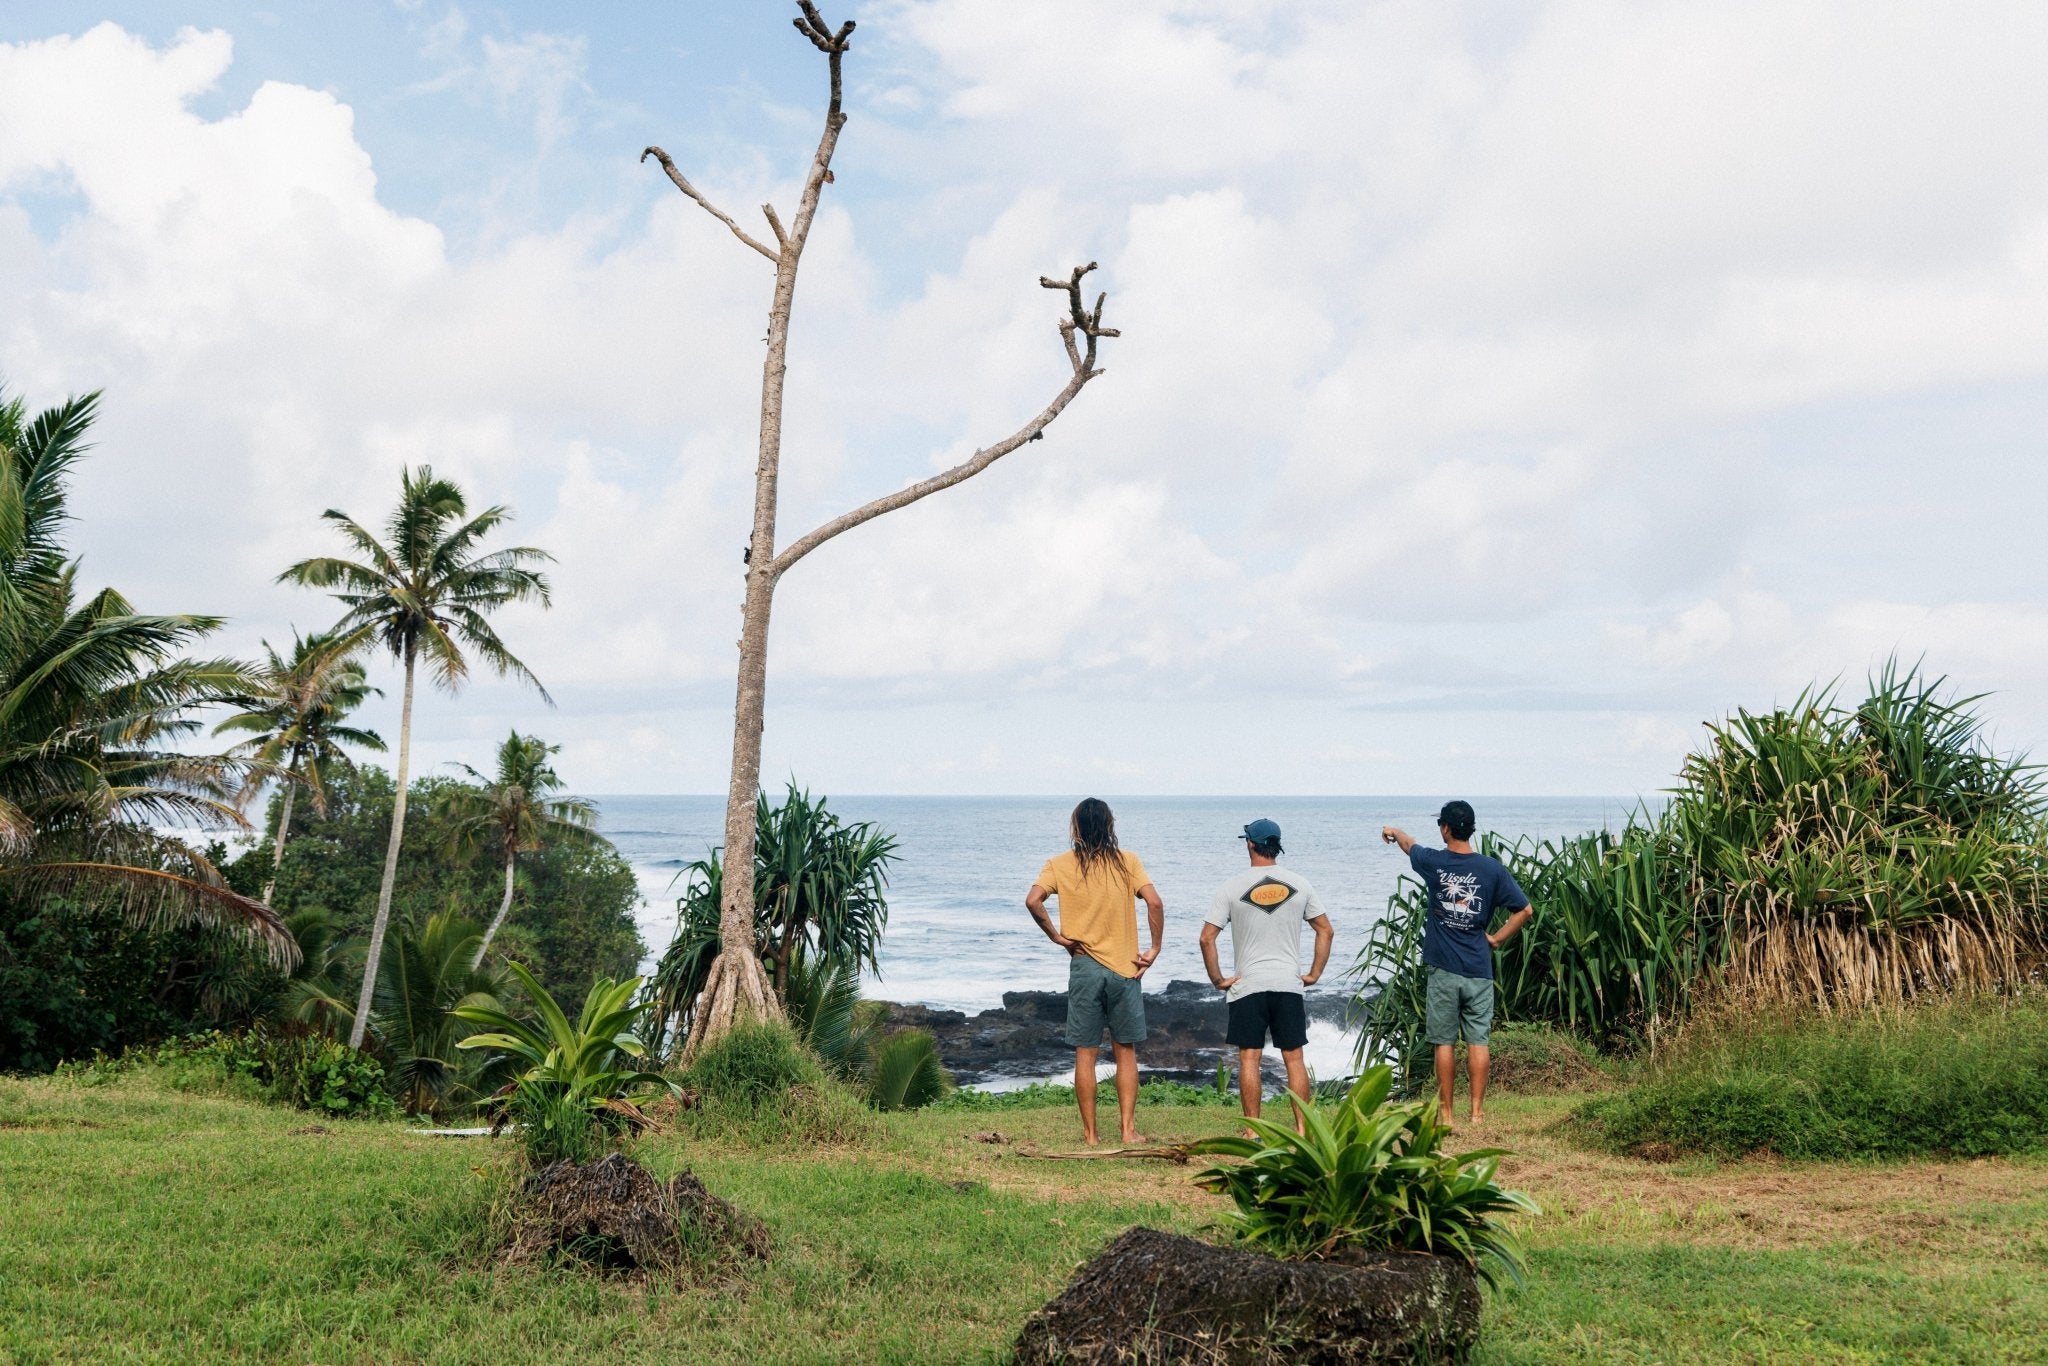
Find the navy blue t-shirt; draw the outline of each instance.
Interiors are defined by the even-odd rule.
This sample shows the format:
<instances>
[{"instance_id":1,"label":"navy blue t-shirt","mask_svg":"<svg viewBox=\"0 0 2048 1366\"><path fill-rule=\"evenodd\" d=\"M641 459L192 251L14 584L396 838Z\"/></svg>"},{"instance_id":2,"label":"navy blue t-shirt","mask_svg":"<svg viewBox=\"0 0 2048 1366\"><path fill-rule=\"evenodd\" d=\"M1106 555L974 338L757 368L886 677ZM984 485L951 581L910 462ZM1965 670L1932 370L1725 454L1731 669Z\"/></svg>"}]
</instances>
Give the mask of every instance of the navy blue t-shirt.
<instances>
[{"instance_id":1,"label":"navy blue t-shirt","mask_svg":"<svg viewBox=\"0 0 2048 1366\"><path fill-rule=\"evenodd\" d=\"M1449 852L1416 844L1410 851L1411 866L1422 880L1429 902L1423 949L1423 964L1467 977L1489 979L1493 976L1492 949L1486 938L1491 917L1496 910L1516 911L1530 902L1500 861L1481 854Z\"/></svg>"}]
</instances>

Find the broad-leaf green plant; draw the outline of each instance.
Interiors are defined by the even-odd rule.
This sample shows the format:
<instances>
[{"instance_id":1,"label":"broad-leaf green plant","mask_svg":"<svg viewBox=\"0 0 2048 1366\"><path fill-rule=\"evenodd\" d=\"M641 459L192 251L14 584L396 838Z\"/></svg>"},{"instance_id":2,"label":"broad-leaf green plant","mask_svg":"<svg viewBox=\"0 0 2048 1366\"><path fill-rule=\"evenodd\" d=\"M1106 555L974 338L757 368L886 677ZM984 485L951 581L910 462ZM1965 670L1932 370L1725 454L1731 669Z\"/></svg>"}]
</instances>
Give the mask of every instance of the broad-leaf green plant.
<instances>
[{"instance_id":1,"label":"broad-leaf green plant","mask_svg":"<svg viewBox=\"0 0 2048 1366\"><path fill-rule=\"evenodd\" d=\"M1383 1065L1363 1072L1340 1103L1328 1110L1289 1097L1305 1131L1261 1117L1243 1120L1256 1137L1223 1136L1191 1144L1191 1152L1241 1159L1203 1172L1197 1183L1230 1197L1236 1206L1224 1222L1243 1240L1283 1258L1324 1259L1351 1248L1370 1252L1413 1251L1457 1256L1492 1286L1503 1277L1519 1286L1525 1279L1525 1258L1515 1234L1499 1220L1504 1214L1539 1212L1528 1196L1502 1189L1495 1180L1500 1148L1448 1154L1441 1148L1451 1130L1439 1121L1435 1100L1390 1104L1393 1070Z\"/></svg>"},{"instance_id":2,"label":"broad-leaf green plant","mask_svg":"<svg viewBox=\"0 0 2048 1366\"><path fill-rule=\"evenodd\" d=\"M459 1044L464 1049L494 1049L527 1066L525 1071L498 1096L498 1118L518 1125L530 1160L537 1166L556 1160L586 1161L623 1136L646 1125L646 1118L633 1101L652 1092L677 1090L670 1080L635 1065L649 1053L637 1030L644 1008L634 1000L643 979L597 980L587 995L578 1019L573 1022L529 970L515 961L506 964L534 1005L537 1020L527 1022L487 1003L467 1003L450 1012L482 1029Z\"/></svg>"}]
</instances>

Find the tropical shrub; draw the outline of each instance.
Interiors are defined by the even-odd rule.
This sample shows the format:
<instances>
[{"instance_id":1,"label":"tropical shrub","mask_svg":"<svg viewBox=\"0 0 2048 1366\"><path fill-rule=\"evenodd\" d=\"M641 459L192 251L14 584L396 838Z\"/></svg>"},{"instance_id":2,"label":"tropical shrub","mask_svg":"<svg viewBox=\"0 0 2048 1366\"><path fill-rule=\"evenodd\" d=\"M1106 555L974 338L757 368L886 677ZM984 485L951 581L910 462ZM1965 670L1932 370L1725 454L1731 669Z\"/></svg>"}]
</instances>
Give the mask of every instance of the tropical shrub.
<instances>
[{"instance_id":1,"label":"tropical shrub","mask_svg":"<svg viewBox=\"0 0 2048 1366\"><path fill-rule=\"evenodd\" d=\"M398 923L376 984L369 1042L384 1062L394 1097L410 1113L441 1116L464 1106L492 1084L487 1065L460 1052L477 1026L463 1010L497 1010L519 979L498 962L477 966L473 958L482 933L476 923L451 911L428 917L422 925Z\"/></svg>"},{"instance_id":2,"label":"tropical shrub","mask_svg":"<svg viewBox=\"0 0 2048 1366\"><path fill-rule=\"evenodd\" d=\"M164 1073L174 1087L208 1089L219 1087L260 1099L338 1117L393 1118L400 1112L387 1091L383 1067L373 1056L350 1048L336 1040L309 1033L281 1031L259 1026L238 1033L209 1031L62 1064L56 1072L89 1085L102 1084L139 1069Z\"/></svg>"},{"instance_id":3,"label":"tropical shrub","mask_svg":"<svg viewBox=\"0 0 2048 1366\"><path fill-rule=\"evenodd\" d=\"M831 1074L783 1022L757 1022L739 1026L702 1048L681 1078L698 1099L689 1121L700 1135L768 1144L819 1144L864 1142L876 1133L876 1123L863 1097Z\"/></svg>"},{"instance_id":4,"label":"tropical shrub","mask_svg":"<svg viewBox=\"0 0 2048 1366\"><path fill-rule=\"evenodd\" d=\"M927 1030L913 1029L885 1032L888 1010L886 1003L863 1001L859 993L859 968L851 962L809 964L799 959L791 971L786 1008L791 1030L831 1076L860 1092L871 1106L880 1110L915 1109L938 1100L952 1087L942 1065L935 1038Z\"/></svg>"},{"instance_id":5,"label":"tropical shrub","mask_svg":"<svg viewBox=\"0 0 2048 1366\"><path fill-rule=\"evenodd\" d=\"M794 1087L820 1084L826 1075L818 1059L806 1050L791 1028L771 1021L738 1026L700 1051L684 1075L685 1083L706 1101L754 1110L776 1103Z\"/></svg>"},{"instance_id":6,"label":"tropical shrub","mask_svg":"<svg viewBox=\"0 0 2048 1366\"><path fill-rule=\"evenodd\" d=\"M765 792L758 797L755 868L756 944L780 999L788 1003L794 982L808 970L844 965L875 970L887 916L887 867L895 856L895 839L866 822L846 823L827 809L825 798L814 798L791 783L780 806L771 806ZM686 890L679 900L677 932L656 968L652 987L657 1037L670 1049L688 1033L690 1011L703 990L719 948L723 870L719 850L685 868Z\"/></svg>"},{"instance_id":7,"label":"tropical shrub","mask_svg":"<svg viewBox=\"0 0 2048 1366\"><path fill-rule=\"evenodd\" d=\"M1836 703L1829 692L1809 692L1786 708L1711 725L1708 745L1685 761L1679 786L1661 812L1638 811L1621 830L1552 841L1481 840L1480 849L1504 861L1537 907L1537 914L1496 959L1496 1008L1501 1022L1552 1025L1612 1051L1649 1047L1702 1002L1724 999L1825 1010L1907 1000L1934 990L2010 987L2031 979L2048 959L2048 798L2039 769L1989 749L1972 698L1950 698L1942 681L1888 665L1854 708ZM1361 1060L1390 1060L1408 1084L1427 1076L1420 951L1427 906L1418 883L1405 878L1352 968L1363 978Z\"/></svg>"},{"instance_id":8,"label":"tropical shrub","mask_svg":"<svg viewBox=\"0 0 2048 1366\"><path fill-rule=\"evenodd\" d=\"M931 1032L921 1029L903 1029L887 1036L877 1047L871 1070L866 1080L866 1099L877 1110L890 1111L919 1108L941 1099L950 1087Z\"/></svg>"},{"instance_id":9,"label":"tropical shrub","mask_svg":"<svg viewBox=\"0 0 2048 1366\"><path fill-rule=\"evenodd\" d=\"M1662 1052L1644 1079L1626 1091L1585 1102L1573 1113L1576 1126L1596 1145L1641 1156L1666 1158L1695 1152L1729 1159L1763 1151L1793 1159L1898 1158L1920 1155L1974 1156L2033 1151L2048 1147L2048 997L2039 988L2013 996L1976 995L1822 1016L1787 1009L1720 1011L1693 1023L1674 1047Z\"/></svg>"},{"instance_id":10,"label":"tropical shrub","mask_svg":"<svg viewBox=\"0 0 2048 1366\"><path fill-rule=\"evenodd\" d=\"M456 1006L450 1014L483 1030L460 1041L460 1049L493 1049L526 1066L524 1071L495 1098L492 1106L502 1122L514 1123L529 1161L537 1167L558 1160L585 1162L648 1122L633 1099L657 1091L675 1091L674 1083L636 1065L648 1052L636 1029L644 1009L634 1002L642 979L596 982L585 997L580 1016L573 1024L533 974L520 964L508 963L507 968L523 987L538 1016L534 1023L516 1018L494 1005L473 1001Z\"/></svg>"},{"instance_id":11,"label":"tropical shrub","mask_svg":"<svg viewBox=\"0 0 2048 1366\"><path fill-rule=\"evenodd\" d=\"M1498 1218L1508 1212L1539 1213L1527 1196L1500 1188L1494 1180L1502 1149L1485 1149L1454 1155L1441 1151L1450 1130L1438 1121L1436 1101L1389 1103L1394 1073L1383 1065L1363 1072L1341 1103L1327 1110L1288 1097L1307 1132L1263 1118L1243 1120L1257 1137L1220 1136L1192 1145L1194 1152L1242 1159L1237 1164L1212 1166L1197 1179L1200 1185L1231 1197L1236 1207L1225 1223L1243 1241L1286 1258L1326 1258L1347 1250L1437 1252L1461 1258L1492 1286L1501 1275L1519 1285L1524 1280L1524 1258L1518 1239Z\"/></svg>"},{"instance_id":12,"label":"tropical shrub","mask_svg":"<svg viewBox=\"0 0 2048 1366\"><path fill-rule=\"evenodd\" d=\"M1756 717L1745 712L1710 730L1710 745L1688 759L1666 817L1674 844L1685 853L1683 890L1719 931L1729 988L1746 998L1798 1005L1869 1005L1954 987L1994 987L2024 981L2048 956L2048 840L2042 825L2048 802L2039 768L1989 749L1971 697L1945 697L1942 681L1887 666L1855 708L1840 707L1826 691L1804 696L1788 708Z\"/></svg>"}]
</instances>

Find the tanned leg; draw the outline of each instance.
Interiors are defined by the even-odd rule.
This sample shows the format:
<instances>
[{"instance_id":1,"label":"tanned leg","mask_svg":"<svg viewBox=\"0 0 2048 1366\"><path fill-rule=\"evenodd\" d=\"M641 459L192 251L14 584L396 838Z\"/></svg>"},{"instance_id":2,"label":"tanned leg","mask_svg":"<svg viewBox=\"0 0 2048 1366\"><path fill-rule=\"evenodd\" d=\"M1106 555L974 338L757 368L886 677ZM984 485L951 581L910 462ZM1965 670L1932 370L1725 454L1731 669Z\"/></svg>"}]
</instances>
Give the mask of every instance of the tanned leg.
<instances>
[{"instance_id":1,"label":"tanned leg","mask_svg":"<svg viewBox=\"0 0 2048 1366\"><path fill-rule=\"evenodd\" d=\"M1249 1118L1258 1118L1261 1109L1263 1049L1250 1049L1240 1048L1238 1079L1242 1113Z\"/></svg>"},{"instance_id":2,"label":"tanned leg","mask_svg":"<svg viewBox=\"0 0 2048 1366\"><path fill-rule=\"evenodd\" d=\"M1304 1108L1310 1104L1310 1081L1302 1049L1282 1050L1282 1056L1286 1071L1288 1088L1299 1100ZM1305 1133L1305 1121L1302 1114L1298 1109L1295 1118L1297 1133Z\"/></svg>"},{"instance_id":3,"label":"tanned leg","mask_svg":"<svg viewBox=\"0 0 2048 1366\"><path fill-rule=\"evenodd\" d=\"M1451 1121L1455 1059L1455 1045L1438 1044L1435 1048L1435 1068L1439 1097L1439 1121L1448 1126Z\"/></svg>"},{"instance_id":4,"label":"tanned leg","mask_svg":"<svg viewBox=\"0 0 2048 1366\"><path fill-rule=\"evenodd\" d=\"M1091 1147L1098 1142L1096 1115L1096 1073L1099 1051L1098 1047L1076 1048L1075 1077L1074 1086L1083 1126L1085 1141Z\"/></svg>"},{"instance_id":5,"label":"tanned leg","mask_svg":"<svg viewBox=\"0 0 2048 1366\"><path fill-rule=\"evenodd\" d=\"M1127 1145L1142 1142L1134 1128L1135 1109L1139 1082L1135 1045L1113 1042L1113 1054L1115 1062L1115 1088L1117 1092L1122 1142Z\"/></svg>"},{"instance_id":6,"label":"tanned leg","mask_svg":"<svg viewBox=\"0 0 2048 1366\"><path fill-rule=\"evenodd\" d=\"M1488 1045L1468 1045L1468 1069L1470 1084L1470 1122L1477 1127L1483 1120L1483 1100L1488 1078L1490 1055Z\"/></svg>"}]
</instances>

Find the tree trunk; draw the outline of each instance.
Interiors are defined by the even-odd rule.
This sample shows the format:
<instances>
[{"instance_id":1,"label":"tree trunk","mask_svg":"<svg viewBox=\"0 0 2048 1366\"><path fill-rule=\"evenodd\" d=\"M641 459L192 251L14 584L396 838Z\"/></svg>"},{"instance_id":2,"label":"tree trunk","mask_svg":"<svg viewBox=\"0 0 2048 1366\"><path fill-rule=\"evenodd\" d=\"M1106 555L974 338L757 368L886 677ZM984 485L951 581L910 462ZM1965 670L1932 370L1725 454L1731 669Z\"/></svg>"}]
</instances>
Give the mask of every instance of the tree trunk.
<instances>
[{"instance_id":1,"label":"tree trunk","mask_svg":"<svg viewBox=\"0 0 2048 1366\"><path fill-rule=\"evenodd\" d=\"M401 725L393 815L379 894L350 1041L351 1047L361 1049L365 1038L389 915L407 807L410 731L414 698L416 655L409 647L404 658L405 678L402 699Z\"/></svg>"},{"instance_id":2,"label":"tree trunk","mask_svg":"<svg viewBox=\"0 0 2048 1366\"><path fill-rule=\"evenodd\" d=\"M281 865L294 807L297 787L295 783L287 781L285 787L282 812L274 840L273 867L260 899L267 905L271 904Z\"/></svg>"},{"instance_id":3,"label":"tree trunk","mask_svg":"<svg viewBox=\"0 0 2048 1366\"><path fill-rule=\"evenodd\" d=\"M505 860L503 893L500 907L485 933L472 963L472 972L480 967L491 943L507 919L514 895L516 851L508 848Z\"/></svg>"},{"instance_id":4,"label":"tree trunk","mask_svg":"<svg viewBox=\"0 0 2048 1366\"><path fill-rule=\"evenodd\" d=\"M763 733L768 640L774 591L779 574L775 554L781 427L788 338L798 267L845 115L841 111L840 51L830 53L831 96L823 133L807 177L797 216L786 235L780 233L763 375L753 528L749 547L738 662L733 747L726 816L721 907L721 946L695 1008L684 1061L694 1057L706 1042L749 1020L785 1017L764 971L754 935L756 815Z\"/></svg>"},{"instance_id":5,"label":"tree trunk","mask_svg":"<svg viewBox=\"0 0 2048 1366\"><path fill-rule=\"evenodd\" d=\"M816 547L851 528L968 479L1027 442L1038 439L1082 387L1103 372L1095 368L1098 340L1118 333L1101 325L1104 296L1086 310L1080 285L1095 263L1075 269L1066 282L1041 277L1041 286L1068 294L1068 316L1058 324L1072 375L1048 405L1016 432L974 453L967 461L854 509L800 537L778 556L775 545L783 391L788 337L798 267L842 127L842 63L854 21L830 31L812 0L797 0L802 16L795 25L829 59L830 97L823 131L805 183L796 217L786 233L771 204L762 206L778 245L774 250L747 233L698 191L659 147L646 147L641 158L655 157L677 188L717 218L745 244L776 264L776 280L767 333L760 416L755 509L740 635L732 760L725 827L719 951L692 1011L691 1033L682 1058L687 1062L708 1042L744 1020L784 1017L777 990L770 984L755 937L754 864L769 630L774 592L782 574ZM778 958L778 981L786 983L786 956Z\"/></svg>"}]
</instances>

